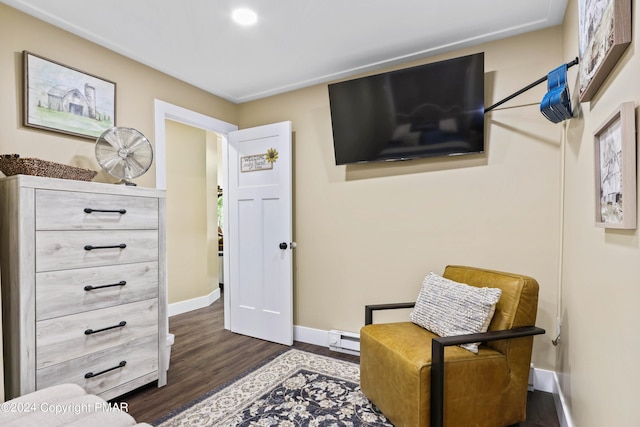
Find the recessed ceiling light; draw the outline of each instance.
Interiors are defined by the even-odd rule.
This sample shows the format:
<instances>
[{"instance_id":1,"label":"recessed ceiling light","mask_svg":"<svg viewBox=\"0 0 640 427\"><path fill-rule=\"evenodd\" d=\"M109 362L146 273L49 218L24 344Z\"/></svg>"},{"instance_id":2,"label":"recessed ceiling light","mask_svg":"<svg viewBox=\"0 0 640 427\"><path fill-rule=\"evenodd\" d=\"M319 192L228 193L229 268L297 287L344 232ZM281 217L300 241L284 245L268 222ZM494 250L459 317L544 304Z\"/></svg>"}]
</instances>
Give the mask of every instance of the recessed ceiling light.
<instances>
[{"instance_id":1,"label":"recessed ceiling light","mask_svg":"<svg viewBox=\"0 0 640 427\"><path fill-rule=\"evenodd\" d=\"M257 21L257 14L253 10L245 8L237 8L232 13L232 19L237 23L244 26L254 25Z\"/></svg>"}]
</instances>

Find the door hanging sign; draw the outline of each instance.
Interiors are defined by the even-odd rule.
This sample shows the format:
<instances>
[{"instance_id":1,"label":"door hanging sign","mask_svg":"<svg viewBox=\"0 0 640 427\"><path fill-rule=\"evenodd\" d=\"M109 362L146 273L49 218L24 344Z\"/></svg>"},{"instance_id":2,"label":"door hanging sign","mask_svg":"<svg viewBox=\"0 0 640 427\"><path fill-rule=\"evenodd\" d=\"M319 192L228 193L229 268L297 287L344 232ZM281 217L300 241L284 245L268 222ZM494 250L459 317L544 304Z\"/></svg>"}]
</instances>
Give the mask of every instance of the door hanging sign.
<instances>
[{"instance_id":1,"label":"door hanging sign","mask_svg":"<svg viewBox=\"0 0 640 427\"><path fill-rule=\"evenodd\" d=\"M273 164L277 161L278 157L278 153L276 149L271 148L266 152L268 153L245 156L241 157L240 160L241 172L247 172L267 170L273 170Z\"/></svg>"}]
</instances>

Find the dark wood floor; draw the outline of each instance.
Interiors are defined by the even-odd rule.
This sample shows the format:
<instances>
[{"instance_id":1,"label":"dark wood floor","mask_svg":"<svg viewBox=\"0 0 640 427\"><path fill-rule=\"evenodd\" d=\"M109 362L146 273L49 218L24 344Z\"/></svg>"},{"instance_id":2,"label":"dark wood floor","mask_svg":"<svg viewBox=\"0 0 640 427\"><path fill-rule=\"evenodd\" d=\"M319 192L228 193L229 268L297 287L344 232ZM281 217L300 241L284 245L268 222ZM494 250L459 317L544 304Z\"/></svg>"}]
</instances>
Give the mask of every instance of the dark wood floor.
<instances>
[{"instance_id":1,"label":"dark wood floor","mask_svg":"<svg viewBox=\"0 0 640 427\"><path fill-rule=\"evenodd\" d=\"M232 333L223 328L223 303L221 298L208 307L169 318L169 331L175 335L175 342L171 351L171 361L166 387L158 388L152 384L123 396L116 400L128 403L129 413L139 422L153 422L170 412L183 406L213 389L223 385L289 348L285 346ZM520 427L559 427L552 394L537 391L529 394L527 412L527 421L520 424ZM299 342L295 342L293 347L299 349L355 362L359 362L359 357L331 351L327 348Z\"/></svg>"}]
</instances>

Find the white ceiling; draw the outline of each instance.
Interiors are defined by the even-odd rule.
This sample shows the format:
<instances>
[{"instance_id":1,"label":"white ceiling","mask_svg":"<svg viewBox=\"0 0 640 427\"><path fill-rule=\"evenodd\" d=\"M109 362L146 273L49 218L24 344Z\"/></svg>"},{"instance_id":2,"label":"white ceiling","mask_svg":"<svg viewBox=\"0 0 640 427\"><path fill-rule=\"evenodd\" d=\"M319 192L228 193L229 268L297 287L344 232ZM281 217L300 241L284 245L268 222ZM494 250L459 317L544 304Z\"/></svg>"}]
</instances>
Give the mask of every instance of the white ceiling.
<instances>
[{"instance_id":1,"label":"white ceiling","mask_svg":"<svg viewBox=\"0 0 640 427\"><path fill-rule=\"evenodd\" d=\"M444 52L561 24L568 0L237 0L0 0L4 3L211 93L236 103L240 103ZM252 8L258 15L258 23L251 27L241 27L231 21L232 9L239 6Z\"/></svg>"}]
</instances>

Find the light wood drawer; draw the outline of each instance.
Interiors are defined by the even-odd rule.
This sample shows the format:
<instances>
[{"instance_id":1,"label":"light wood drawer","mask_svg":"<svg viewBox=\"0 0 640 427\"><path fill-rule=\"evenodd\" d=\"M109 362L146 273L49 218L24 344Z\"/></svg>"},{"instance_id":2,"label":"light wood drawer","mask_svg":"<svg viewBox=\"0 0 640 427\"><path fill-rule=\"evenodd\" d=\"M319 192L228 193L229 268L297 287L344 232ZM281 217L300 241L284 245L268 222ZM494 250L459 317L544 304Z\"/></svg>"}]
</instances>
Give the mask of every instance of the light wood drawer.
<instances>
[{"instance_id":1,"label":"light wood drawer","mask_svg":"<svg viewBox=\"0 0 640 427\"><path fill-rule=\"evenodd\" d=\"M107 230L103 231L36 231L36 272L94 267L127 263L158 261L158 232L154 230ZM89 250L85 249L87 245L95 246L115 246L125 244L126 248L96 248Z\"/></svg>"},{"instance_id":2,"label":"light wood drawer","mask_svg":"<svg viewBox=\"0 0 640 427\"><path fill-rule=\"evenodd\" d=\"M146 336L158 334L158 303L156 299L122 305L36 322L36 370L95 352L100 351L142 338ZM88 333L89 329L94 333Z\"/></svg>"},{"instance_id":3,"label":"light wood drawer","mask_svg":"<svg viewBox=\"0 0 640 427\"><path fill-rule=\"evenodd\" d=\"M99 394L120 385L158 370L158 336L150 336L142 339L130 342L120 346L95 353L42 369L36 370L36 388L40 389L62 383L74 383L79 385L91 394ZM85 378L87 373L100 374L89 378ZM99 373L117 366L117 368L101 374ZM126 362L123 367L119 366L121 362Z\"/></svg>"},{"instance_id":4,"label":"light wood drawer","mask_svg":"<svg viewBox=\"0 0 640 427\"><path fill-rule=\"evenodd\" d=\"M158 198L152 198L63 191L37 189L35 198L36 224L36 230L67 230L90 229L158 229ZM115 212L100 212L95 210L117 211ZM84 209L91 210L90 214ZM122 209L126 213L119 213Z\"/></svg>"},{"instance_id":5,"label":"light wood drawer","mask_svg":"<svg viewBox=\"0 0 640 427\"><path fill-rule=\"evenodd\" d=\"M51 318L138 301L154 298L158 297L158 262L147 262L112 266L67 270L43 272L36 274L36 320L45 320Z\"/></svg>"}]
</instances>

